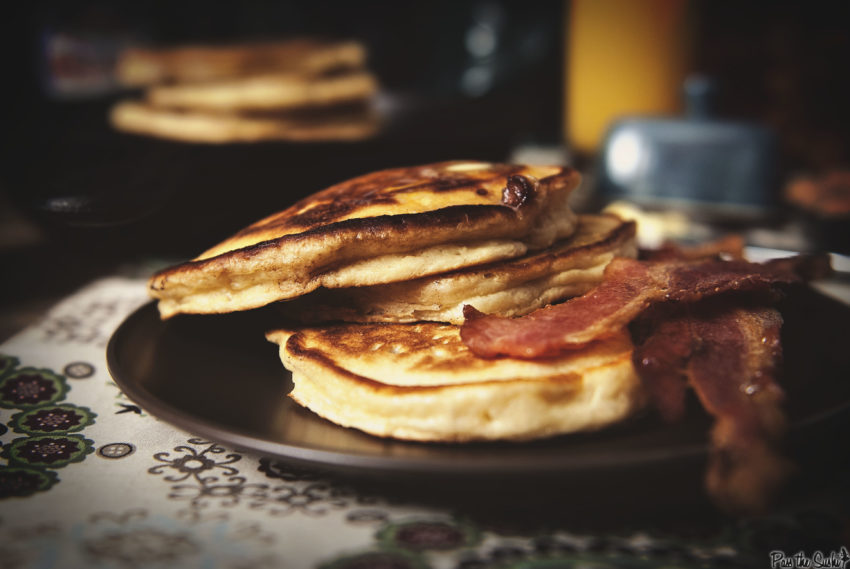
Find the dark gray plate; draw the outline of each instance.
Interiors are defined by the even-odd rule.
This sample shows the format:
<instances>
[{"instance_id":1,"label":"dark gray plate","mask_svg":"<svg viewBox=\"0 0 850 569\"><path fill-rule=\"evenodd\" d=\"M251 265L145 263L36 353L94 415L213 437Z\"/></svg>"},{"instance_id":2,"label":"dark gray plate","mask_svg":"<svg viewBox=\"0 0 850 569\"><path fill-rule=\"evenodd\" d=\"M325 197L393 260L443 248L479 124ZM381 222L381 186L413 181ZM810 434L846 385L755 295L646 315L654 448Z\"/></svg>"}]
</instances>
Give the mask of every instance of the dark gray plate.
<instances>
[{"instance_id":1,"label":"dark gray plate","mask_svg":"<svg viewBox=\"0 0 850 569\"><path fill-rule=\"evenodd\" d=\"M369 476L438 474L476 477L547 475L556 477L585 476L671 469L686 463L698 466L704 461L710 419L695 405L682 424L668 426L649 414L601 432L560 437L528 443L426 444L385 440L331 424L294 404L286 395L292 384L280 362L276 345L264 341L264 331L281 324L271 312L258 311L222 316L182 316L163 322L159 318L154 304L147 304L128 317L113 335L106 353L111 374L124 392L150 413L178 427L238 449L248 450L300 465ZM813 437L839 437L831 422L849 408L850 396L850 307L809 290L803 290L783 307L785 318L785 385L791 422L790 439L793 448L805 448ZM828 425L828 434L817 431Z\"/></svg>"}]
</instances>

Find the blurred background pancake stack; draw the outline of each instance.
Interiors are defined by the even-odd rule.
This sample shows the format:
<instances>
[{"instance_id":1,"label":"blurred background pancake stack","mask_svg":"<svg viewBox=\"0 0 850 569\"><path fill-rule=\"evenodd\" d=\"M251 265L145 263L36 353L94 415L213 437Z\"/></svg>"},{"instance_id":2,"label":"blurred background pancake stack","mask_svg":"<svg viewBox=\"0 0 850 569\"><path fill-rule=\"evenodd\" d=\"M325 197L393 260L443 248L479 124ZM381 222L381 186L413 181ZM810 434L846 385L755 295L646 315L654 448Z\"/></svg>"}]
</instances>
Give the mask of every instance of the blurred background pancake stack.
<instances>
[{"instance_id":1,"label":"blurred background pancake stack","mask_svg":"<svg viewBox=\"0 0 850 569\"><path fill-rule=\"evenodd\" d=\"M374 135L378 128L378 117L371 103L378 90L377 78L366 68L366 48L357 41L329 41L301 38L286 41L220 46L187 46L157 49L131 48L120 54L116 67L117 78L124 86L144 88L140 99L121 101L111 109L111 122L118 130L182 141L205 143L254 142L268 140L310 141L363 139Z\"/></svg>"}]
</instances>

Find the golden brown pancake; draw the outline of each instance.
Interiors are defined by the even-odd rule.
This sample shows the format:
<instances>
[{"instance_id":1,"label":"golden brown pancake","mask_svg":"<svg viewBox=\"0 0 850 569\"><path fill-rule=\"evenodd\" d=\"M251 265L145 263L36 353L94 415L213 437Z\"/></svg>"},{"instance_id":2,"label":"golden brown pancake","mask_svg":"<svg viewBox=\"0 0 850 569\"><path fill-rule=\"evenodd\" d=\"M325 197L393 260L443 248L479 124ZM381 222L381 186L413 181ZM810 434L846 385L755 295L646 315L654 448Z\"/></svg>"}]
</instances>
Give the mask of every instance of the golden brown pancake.
<instances>
[{"instance_id":1,"label":"golden brown pancake","mask_svg":"<svg viewBox=\"0 0 850 569\"><path fill-rule=\"evenodd\" d=\"M643 404L644 396L632 363L632 346L628 333L622 333L558 357L534 361L504 358L483 360L470 352L460 339L457 326L434 323L409 324L352 324L295 330L277 330L266 334L269 340L279 345L282 362L292 373L294 387L290 396L297 402L338 425L356 428L374 435L402 439L451 442L503 439L521 440L598 429L626 418Z\"/></svg>"},{"instance_id":2,"label":"golden brown pancake","mask_svg":"<svg viewBox=\"0 0 850 569\"><path fill-rule=\"evenodd\" d=\"M519 257L406 281L380 285L335 289L320 289L279 306L284 315L306 322L342 321L347 322L402 322L433 321L459 324L463 322L463 306L468 304L487 314L518 316L563 299L583 294L600 282L605 267L615 256L636 258L635 225L611 215L579 215L575 234L544 249Z\"/></svg>"},{"instance_id":3,"label":"golden brown pancake","mask_svg":"<svg viewBox=\"0 0 850 569\"><path fill-rule=\"evenodd\" d=\"M378 92L378 85L374 76L368 71L360 70L343 74L324 77L312 77L299 74L267 74L199 83L153 86L147 92L147 100L152 106L215 112L232 112L282 110L305 108L329 107L369 100Z\"/></svg>"},{"instance_id":4,"label":"golden brown pancake","mask_svg":"<svg viewBox=\"0 0 850 569\"><path fill-rule=\"evenodd\" d=\"M368 109L331 111L306 115L286 113L249 115L233 113L221 113L162 108L139 102L119 102L110 110L110 123L118 130L130 133L186 142L214 144L237 143L247 143L263 141L346 141L361 140L373 136L378 132L380 123L376 114Z\"/></svg>"},{"instance_id":5,"label":"golden brown pancake","mask_svg":"<svg viewBox=\"0 0 850 569\"><path fill-rule=\"evenodd\" d=\"M315 76L338 70L362 67L366 60L366 51L360 42L353 41L331 42L304 38L279 42L244 44L225 46L184 46L168 48L131 48L121 54L116 66L116 75L122 84L136 87L168 82L199 82L272 72L296 72L304 75Z\"/></svg>"},{"instance_id":6,"label":"golden brown pancake","mask_svg":"<svg viewBox=\"0 0 850 569\"><path fill-rule=\"evenodd\" d=\"M149 282L150 294L159 300L159 310L164 319L178 313L223 313L259 307L275 301L297 297L320 287L332 288L371 285L408 280L465 267L523 255L528 251L544 248L574 232L577 219L567 203L568 194L579 184L579 173L566 167L509 165L478 162L449 162L375 172L332 186L254 224L190 261L156 273Z\"/></svg>"}]
</instances>

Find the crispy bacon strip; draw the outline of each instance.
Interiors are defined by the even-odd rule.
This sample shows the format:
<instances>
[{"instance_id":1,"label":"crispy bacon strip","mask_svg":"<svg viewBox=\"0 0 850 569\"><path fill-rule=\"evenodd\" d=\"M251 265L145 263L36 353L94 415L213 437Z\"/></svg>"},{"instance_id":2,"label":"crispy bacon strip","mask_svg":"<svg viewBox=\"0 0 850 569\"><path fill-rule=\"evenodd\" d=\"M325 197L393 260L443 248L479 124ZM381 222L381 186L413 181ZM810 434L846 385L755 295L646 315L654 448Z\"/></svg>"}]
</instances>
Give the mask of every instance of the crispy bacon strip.
<instances>
[{"instance_id":1,"label":"crispy bacon strip","mask_svg":"<svg viewBox=\"0 0 850 569\"><path fill-rule=\"evenodd\" d=\"M671 248L652 261L616 259L606 269L602 283L587 294L516 319L485 316L468 306L463 310L467 319L460 331L464 341L476 355L534 358L558 354L631 325L636 345L634 361L643 383L663 418L673 422L684 415L686 390L689 385L715 420L706 486L714 501L729 512L747 513L760 512L794 469L777 448L786 423L781 406L784 394L774 379L781 356L780 335L781 317L777 311L753 301L772 300L776 286L824 276L830 272L828 256L801 256L756 264L740 260L702 259L703 254L715 255L710 249L691 254ZM760 293L756 295L726 294L735 292Z\"/></svg>"},{"instance_id":2,"label":"crispy bacon strip","mask_svg":"<svg viewBox=\"0 0 850 569\"><path fill-rule=\"evenodd\" d=\"M712 432L712 450L705 482L710 494L719 505L728 511L753 513L762 510L793 470L790 462L782 456L777 447L785 428L785 419L781 406L784 395L775 378L781 356L780 332L782 317L772 308L742 308L721 300L682 309L673 314L647 317L640 326L650 334L635 349L634 360L643 382L663 417L669 420L680 419L684 409L684 393L686 382L692 387L706 410L716 418Z\"/></svg>"},{"instance_id":3,"label":"crispy bacon strip","mask_svg":"<svg viewBox=\"0 0 850 569\"><path fill-rule=\"evenodd\" d=\"M615 259L606 269L603 282L587 294L570 300L563 304L540 309L520 318L512 319L494 316L486 316L469 306L464 307L465 321L461 328L461 338L476 355L487 357L506 355L527 358L555 355L565 349L573 348L620 329L648 307L652 299L658 292L647 264L626 259Z\"/></svg>"},{"instance_id":4,"label":"crispy bacon strip","mask_svg":"<svg viewBox=\"0 0 850 569\"><path fill-rule=\"evenodd\" d=\"M728 261L712 260L693 262L679 260L669 261L639 261L623 258L614 259L606 268L602 283L586 294L569 300L562 304L546 307L515 319L482 314L470 306L464 307L465 321L461 328L461 338L471 351L482 357L510 356L529 359L556 355L564 351L576 348L620 330L653 304L671 301L688 303L729 292L771 292L775 285L801 282L800 273L810 274L827 271L828 258L799 256L760 264L737 260Z\"/></svg>"},{"instance_id":5,"label":"crispy bacon strip","mask_svg":"<svg viewBox=\"0 0 850 569\"><path fill-rule=\"evenodd\" d=\"M651 401L664 420L670 424L682 419L685 413L686 381L685 371L695 345L689 319L668 314L665 310L663 317L656 311L649 316L641 317L635 325L633 361Z\"/></svg>"},{"instance_id":6,"label":"crispy bacon strip","mask_svg":"<svg viewBox=\"0 0 850 569\"><path fill-rule=\"evenodd\" d=\"M663 243L660 248L652 250L641 250L640 259L657 261L664 260L700 260L712 258L720 259L724 257L734 259L744 259L744 249L745 243L743 237L739 235L730 235L717 240L697 245L685 246L671 242Z\"/></svg>"}]
</instances>

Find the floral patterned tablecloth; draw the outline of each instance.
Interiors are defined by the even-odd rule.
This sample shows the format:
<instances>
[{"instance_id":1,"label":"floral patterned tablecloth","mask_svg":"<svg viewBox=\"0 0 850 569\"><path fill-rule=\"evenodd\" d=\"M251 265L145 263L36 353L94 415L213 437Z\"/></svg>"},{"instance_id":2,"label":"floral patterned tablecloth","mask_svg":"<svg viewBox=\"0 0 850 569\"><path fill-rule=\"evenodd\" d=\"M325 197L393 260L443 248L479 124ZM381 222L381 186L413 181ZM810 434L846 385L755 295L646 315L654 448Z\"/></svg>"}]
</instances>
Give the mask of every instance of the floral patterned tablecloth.
<instances>
[{"instance_id":1,"label":"floral patterned tablecloth","mask_svg":"<svg viewBox=\"0 0 850 569\"><path fill-rule=\"evenodd\" d=\"M113 330L134 309L147 301L142 280L116 277L95 281L55 306L39 322L0 345L0 567L9 568L269 568L505 568L771 566L770 549L782 546L789 555L805 548L838 553L848 537L847 504L826 492L814 506L808 502L758 519L738 520L722 518L695 531L690 528L616 526L604 531L589 531L576 526L543 524L527 528L468 515L453 508L364 490L325 474L298 469L271 458L227 448L161 422L124 396L109 376L104 349Z\"/></svg>"}]
</instances>

